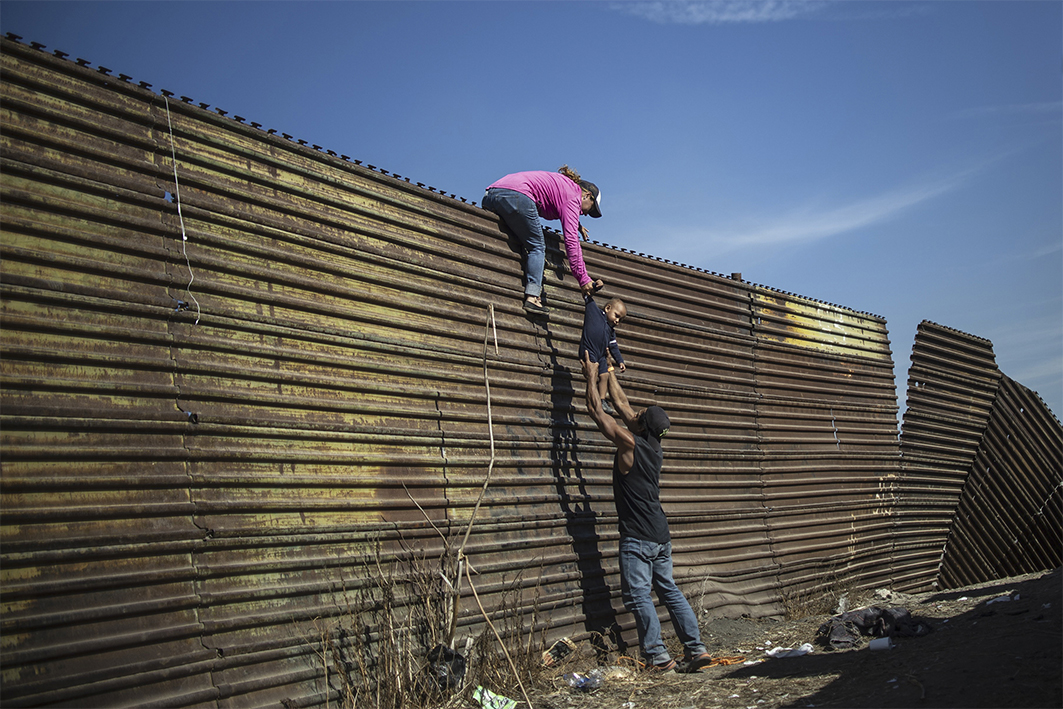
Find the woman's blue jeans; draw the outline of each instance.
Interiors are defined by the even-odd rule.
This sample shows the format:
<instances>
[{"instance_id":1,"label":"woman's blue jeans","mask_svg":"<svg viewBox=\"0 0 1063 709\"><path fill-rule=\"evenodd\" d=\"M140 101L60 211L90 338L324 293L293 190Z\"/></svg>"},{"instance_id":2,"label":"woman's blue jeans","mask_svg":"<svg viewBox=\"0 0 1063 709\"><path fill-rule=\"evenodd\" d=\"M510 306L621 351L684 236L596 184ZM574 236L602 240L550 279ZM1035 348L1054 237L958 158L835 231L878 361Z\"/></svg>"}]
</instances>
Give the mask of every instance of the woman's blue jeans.
<instances>
[{"instance_id":1,"label":"woman's blue jeans","mask_svg":"<svg viewBox=\"0 0 1063 709\"><path fill-rule=\"evenodd\" d=\"M525 277L525 296L537 297L541 294L546 253L545 240L536 204L531 198L517 191L500 188L492 188L487 191L481 204L484 208L499 215L523 245L526 254Z\"/></svg>"},{"instance_id":2,"label":"woman's blue jeans","mask_svg":"<svg viewBox=\"0 0 1063 709\"><path fill-rule=\"evenodd\" d=\"M620 566L623 600L626 608L634 615L642 653L648 662L660 664L671 659L662 640L660 622L651 595L652 588L656 587L659 598L668 610L674 630L684 646L684 654L687 659L707 651L701 640L696 616L684 595L674 582L670 543L660 544L624 536L620 542Z\"/></svg>"}]
</instances>

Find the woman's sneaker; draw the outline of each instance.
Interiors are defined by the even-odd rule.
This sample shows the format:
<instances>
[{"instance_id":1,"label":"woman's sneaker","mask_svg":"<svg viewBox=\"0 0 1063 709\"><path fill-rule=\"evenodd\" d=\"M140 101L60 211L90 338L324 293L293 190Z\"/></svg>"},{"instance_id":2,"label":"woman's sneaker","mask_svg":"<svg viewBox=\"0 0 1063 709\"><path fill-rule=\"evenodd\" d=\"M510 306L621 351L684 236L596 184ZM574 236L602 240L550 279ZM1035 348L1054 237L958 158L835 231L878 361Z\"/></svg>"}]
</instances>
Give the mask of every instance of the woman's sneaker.
<instances>
[{"instance_id":1,"label":"woman's sneaker","mask_svg":"<svg viewBox=\"0 0 1063 709\"><path fill-rule=\"evenodd\" d=\"M523 301L523 308L530 316L537 317L541 317L545 316L549 313L549 309L540 303L527 299Z\"/></svg>"}]
</instances>

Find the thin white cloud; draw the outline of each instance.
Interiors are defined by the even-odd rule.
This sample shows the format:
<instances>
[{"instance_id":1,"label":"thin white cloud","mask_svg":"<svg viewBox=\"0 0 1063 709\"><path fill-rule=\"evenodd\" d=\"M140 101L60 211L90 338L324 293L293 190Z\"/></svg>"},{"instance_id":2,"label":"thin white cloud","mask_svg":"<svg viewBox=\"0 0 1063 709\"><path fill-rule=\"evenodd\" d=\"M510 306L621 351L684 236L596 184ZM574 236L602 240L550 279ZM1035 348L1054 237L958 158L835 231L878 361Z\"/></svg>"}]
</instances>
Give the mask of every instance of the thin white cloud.
<instances>
[{"instance_id":1,"label":"thin white cloud","mask_svg":"<svg viewBox=\"0 0 1063 709\"><path fill-rule=\"evenodd\" d=\"M1030 302L1020 302L1009 308L1001 308L1005 318L999 325L987 330L981 336L991 340L997 348L1007 347L1014 353L1034 358L1047 351L1057 358L1063 346L1063 310L1060 310L1060 298L1057 296L1050 299ZM1063 367L1059 371L1063 373Z\"/></svg>"},{"instance_id":2,"label":"thin white cloud","mask_svg":"<svg viewBox=\"0 0 1063 709\"><path fill-rule=\"evenodd\" d=\"M1022 319L1006 326L989 330L985 336L993 342L998 367L1006 375L1046 397L1053 398L1063 380L1063 323L1058 309L1054 314Z\"/></svg>"},{"instance_id":3,"label":"thin white cloud","mask_svg":"<svg viewBox=\"0 0 1063 709\"><path fill-rule=\"evenodd\" d=\"M1001 261L1021 262L1034 261L1039 261L1045 258L1053 255L1058 256L1063 250L1063 242L1055 241L1051 241L1042 246L1022 251L1015 251L996 257Z\"/></svg>"},{"instance_id":4,"label":"thin white cloud","mask_svg":"<svg viewBox=\"0 0 1063 709\"><path fill-rule=\"evenodd\" d=\"M611 8L662 24L684 24L691 25L777 22L815 13L828 4L819 0L719 0L704 2L685 0L660 0L652 2L630 2L612 3Z\"/></svg>"},{"instance_id":5,"label":"thin white cloud","mask_svg":"<svg viewBox=\"0 0 1063 709\"><path fill-rule=\"evenodd\" d=\"M1063 101L1039 102L1021 104L997 105L974 107L957 111L949 115L948 118L957 119L999 116L1038 116L1042 115L1063 118Z\"/></svg>"},{"instance_id":6,"label":"thin white cloud","mask_svg":"<svg viewBox=\"0 0 1063 709\"><path fill-rule=\"evenodd\" d=\"M975 170L968 170L947 178L895 190L848 204L823 209L811 206L798 209L767 222L729 230L697 235L696 240L705 246L709 246L719 253L741 248L811 242L857 230L892 219L905 211L953 190L968 179ZM687 242L687 238L681 237L677 240Z\"/></svg>"},{"instance_id":7,"label":"thin white cloud","mask_svg":"<svg viewBox=\"0 0 1063 709\"><path fill-rule=\"evenodd\" d=\"M835 1L832 6L833 11L828 19L839 21L868 21L891 20L915 18L926 16L934 11L931 3L907 3L894 0L886 3L856 2L850 0L846 2Z\"/></svg>"},{"instance_id":8,"label":"thin white cloud","mask_svg":"<svg viewBox=\"0 0 1063 709\"><path fill-rule=\"evenodd\" d=\"M1052 244L1049 244L1036 251L1032 256L1033 259L1040 259L1053 254L1063 251L1063 244L1059 243Z\"/></svg>"},{"instance_id":9,"label":"thin white cloud","mask_svg":"<svg viewBox=\"0 0 1063 709\"><path fill-rule=\"evenodd\" d=\"M1014 373L1006 371L1003 372L1012 379L1036 391L1044 397L1051 397L1053 387L1057 391L1063 378L1063 357L1056 356L1037 361L1022 366Z\"/></svg>"}]
</instances>

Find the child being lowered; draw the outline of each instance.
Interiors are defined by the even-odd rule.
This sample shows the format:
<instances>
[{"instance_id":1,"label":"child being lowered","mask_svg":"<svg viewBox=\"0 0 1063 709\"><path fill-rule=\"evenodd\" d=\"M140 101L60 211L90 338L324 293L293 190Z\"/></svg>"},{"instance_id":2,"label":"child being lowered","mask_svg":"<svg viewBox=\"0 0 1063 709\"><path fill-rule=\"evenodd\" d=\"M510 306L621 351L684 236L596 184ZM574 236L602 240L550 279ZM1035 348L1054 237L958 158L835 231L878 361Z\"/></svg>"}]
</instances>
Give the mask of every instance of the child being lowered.
<instances>
[{"instance_id":1,"label":"child being lowered","mask_svg":"<svg viewBox=\"0 0 1063 709\"><path fill-rule=\"evenodd\" d=\"M626 367L616 339L615 329L627 314L626 306L620 298L614 298L608 301L604 309L598 306L591 295L587 294L585 298L585 314L581 340L579 348L579 357L583 361L585 353L589 353L591 361L597 363L599 372L598 387L604 411L611 415L615 415L615 411L606 398L608 394L608 384L614 368L608 363L610 353L621 373L625 371Z\"/></svg>"}]
</instances>

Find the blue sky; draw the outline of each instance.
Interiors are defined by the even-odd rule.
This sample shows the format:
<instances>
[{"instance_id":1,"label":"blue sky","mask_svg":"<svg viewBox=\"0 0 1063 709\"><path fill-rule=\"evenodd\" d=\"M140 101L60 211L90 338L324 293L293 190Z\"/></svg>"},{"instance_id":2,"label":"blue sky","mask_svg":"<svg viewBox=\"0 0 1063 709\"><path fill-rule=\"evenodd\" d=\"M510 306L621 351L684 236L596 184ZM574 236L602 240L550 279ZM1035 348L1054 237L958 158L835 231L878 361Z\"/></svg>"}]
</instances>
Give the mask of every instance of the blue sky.
<instances>
[{"instance_id":1,"label":"blue sky","mask_svg":"<svg viewBox=\"0 0 1063 709\"><path fill-rule=\"evenodd\" d=\"M30 2L2 1L0 29L165 89L477 202L485 186L507 172L571 165L602 188L604 217L586 223L593 239L722 273L741 272L746 280L887 318L902 404L916 326L923 318L991 340L1002 372L1040 393L1057 416L1063 415L1063 2L930 2L635 2Z\"/></svg>"}]
</instances>

